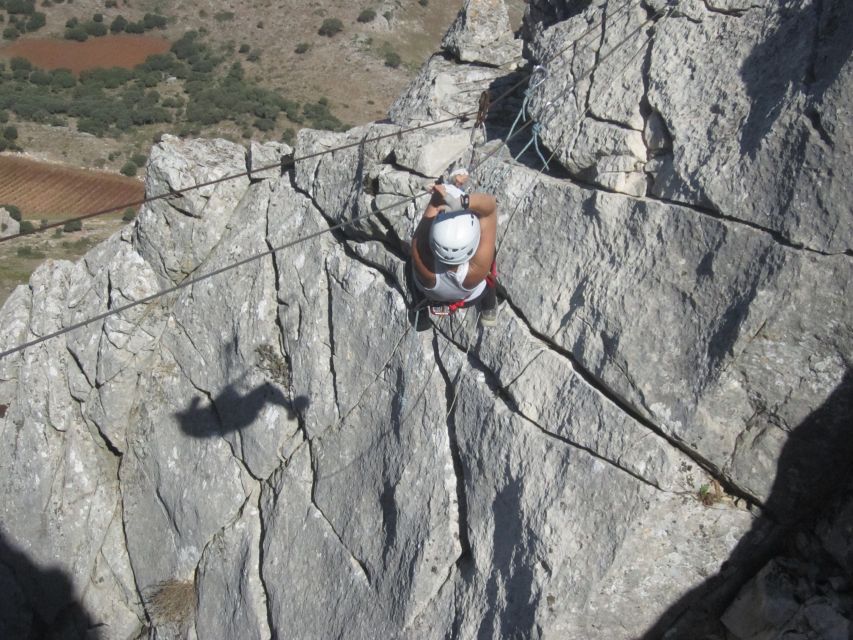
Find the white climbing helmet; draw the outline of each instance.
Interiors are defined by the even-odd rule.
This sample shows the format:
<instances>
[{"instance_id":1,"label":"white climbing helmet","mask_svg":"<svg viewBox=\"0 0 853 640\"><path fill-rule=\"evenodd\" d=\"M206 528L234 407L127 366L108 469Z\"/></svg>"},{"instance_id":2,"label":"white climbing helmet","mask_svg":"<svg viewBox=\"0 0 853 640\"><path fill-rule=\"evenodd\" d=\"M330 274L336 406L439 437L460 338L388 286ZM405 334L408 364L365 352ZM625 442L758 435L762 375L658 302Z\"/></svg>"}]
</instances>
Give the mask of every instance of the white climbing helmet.
<instances>
[{"instance_id":1,"label":"white climbing helmet","mask_svg":"<svg viewBox=\"0 0 853 640\"><path fill-rule=\"evenodd\" d=\"M476 216L468 211L459 210L441 212L434 221L430 233L430 246L436 258L443 263L451 265L459 265L471 259L479 245L480 237L480 224Z\"/></svg>"}]
</instances>

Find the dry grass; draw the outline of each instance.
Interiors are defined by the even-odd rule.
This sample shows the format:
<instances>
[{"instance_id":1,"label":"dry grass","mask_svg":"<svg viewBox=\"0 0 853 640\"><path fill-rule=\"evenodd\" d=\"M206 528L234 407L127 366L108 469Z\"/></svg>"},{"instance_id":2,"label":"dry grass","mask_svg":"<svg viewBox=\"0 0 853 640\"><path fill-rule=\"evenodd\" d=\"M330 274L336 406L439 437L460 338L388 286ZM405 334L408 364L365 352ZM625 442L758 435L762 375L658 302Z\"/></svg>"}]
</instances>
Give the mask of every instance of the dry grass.
<instances>
[{"instance_id":1,"label":"dry grass","mask_svg":"<svg viewBox=\"0 0 853 640\"><path fill-rule=\"evenodd\" d=\"M172 624L182 628L187 626L195 614L197 603L194 581L181 581L173 579L164 581L152 588L146 598L146 607L155 624L159 626Z\"/></svg>"}]
</instances>

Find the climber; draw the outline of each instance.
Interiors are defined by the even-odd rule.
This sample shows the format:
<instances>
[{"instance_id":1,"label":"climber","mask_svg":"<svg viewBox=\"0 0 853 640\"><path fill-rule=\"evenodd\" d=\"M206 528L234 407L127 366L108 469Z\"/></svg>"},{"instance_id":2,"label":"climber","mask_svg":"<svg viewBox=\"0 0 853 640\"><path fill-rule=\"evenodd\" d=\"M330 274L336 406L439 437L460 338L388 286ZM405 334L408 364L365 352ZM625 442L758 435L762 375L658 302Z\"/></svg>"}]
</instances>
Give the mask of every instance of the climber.
<instances>
[{"instance_id":1,"label":"climber","mask_svg":"<svg viewBox=\"0 0 853 640\"><path fill-rule=\"evenodd\" d=\"M496 295L494 277L494 265L497 221L497 205L494 197L484 193L465 194L456 184L436 184L431 186L432 197L413 235L411 246L412 264L416 296L448 307L450 311L481 301L480 324L487 327L496 325ZM419 322L418 331L428 327L428 317L426 325Z\"/></svg>"}]
</instances>

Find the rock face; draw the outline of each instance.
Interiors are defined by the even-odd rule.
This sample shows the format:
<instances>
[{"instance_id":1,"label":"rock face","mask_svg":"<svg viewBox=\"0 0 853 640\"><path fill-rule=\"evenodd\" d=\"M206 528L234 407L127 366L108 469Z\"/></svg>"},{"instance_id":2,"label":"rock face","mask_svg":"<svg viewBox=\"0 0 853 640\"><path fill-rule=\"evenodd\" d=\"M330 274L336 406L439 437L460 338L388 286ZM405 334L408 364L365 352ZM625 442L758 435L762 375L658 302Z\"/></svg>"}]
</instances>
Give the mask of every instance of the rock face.
<instances>
[{"instance_id":1,"label":"rock face","mask_svg":"<svg viewBox=\"0 0 853 640\"><path fill-rule=\"evenodd\" d=\"M10 212L4 208L0 207L0 237L4 237L18 234L20 229L19 222L12 217Z\"/></svg>"},{"instance_id":2,"label":"rock face","mask_svg":"<svg viewBox=\"0 0 853 640\"><path fill-rule=\"evenodd\" d=\"M845 637L851 616L851 503L853 310L849 191L841 187L850 152L851 63L830 25L850 19L851 9L827 0L809 11L755 2L681 2L673 12L658 4L532 0L525 23L529 54L548 69L528 100L542 144L563 168L546 173L511 158L493 142L471 150L473 120L396 136L401 127L471 110L481 89L513 86L522 76L477 59L433 57L391 111L392 120L337 133L302 130L294 147L165 138L150 153L146 191L153 196L248 170L250 175L147 204L132 224L75 263L49 261L0 308L0 352L113 310L114 314L0 359L0 587L0 636L263 638L674 638ZM425 204L425 184L452 165L467 163L480 151L471 179L500 198L499 267L504 295L497 327L483 331L469 309L419 334L409 327L404 246ZM789 42L779 56L817 51L809 86L786 79L779 103L761 102L776 85L765 66L780 28ZM485 41L476 11L503 3L470 1L445 42ZM178 618L164 619L160 605L169 584L192 584L191 603ZM492 136L512 123L523 89L494 110L485 127ZM309 156L282 175L279 158ZM174 291L136 307L123 306L177 285ZM465 97L453 84L470 81L479 89Z\"/></svg>"}]
</instances>

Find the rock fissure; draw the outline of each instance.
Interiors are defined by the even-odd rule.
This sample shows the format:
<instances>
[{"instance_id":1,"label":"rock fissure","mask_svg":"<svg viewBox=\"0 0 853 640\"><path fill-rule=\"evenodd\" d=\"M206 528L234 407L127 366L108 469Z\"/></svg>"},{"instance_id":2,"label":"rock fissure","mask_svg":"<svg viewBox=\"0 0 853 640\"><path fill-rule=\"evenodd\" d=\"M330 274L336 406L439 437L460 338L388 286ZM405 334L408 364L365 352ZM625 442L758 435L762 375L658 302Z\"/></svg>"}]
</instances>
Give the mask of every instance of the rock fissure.
<instances>
[{"instance_id":1,"label":"rock fissure","mask_svg":"<svg viewBox=\"0 0 853 640\"><path fill-rule=\"evenodd\" d=\"M531 335L538 339L551 351L567 360L577 374L592 388L629 417L686 455L721 484L728 493L744 500L750 505L761 506L755 497L736 485L720 472L713 463L682 441L667 433L658 425L639 411L627 400L614 391L602 380L583 367L570 351L555 343L551 339L535 329L519 308L513 305L510 298L506 298L506 302L518 318L524 323Z\"/></svg>"},{"instance_id":2,"label":"rock fissure","mask_svg":"<svg viewBox=\"0 0 853 640\"><path fill-rule=\"evenodd\" d=\"M335 360L336 353L335 342L334 315L333 311L334 301L332 287L333 278L329 272L328 265L324 260L324 270L327 281L327 311L328 333L329 359L329 367L331 379L331 385L337 414L341 416L342 410L340 402L336 367Z\"/></svg>"},{"instance_id":3,"label":"rock fissure","mask_svg":"<svg viewBox=\"0 0 853 640\"><path fill-rule=\"evenodd\" d=\"M673 493L660 487L656 484L633 471L619 465L617 460L613 460L601 455L593 449L551 431L544 427L535 420L526 415L521 409L513 396L500 382L494 373L471 351L467 349L442 331L442 335L460 351L467 356L468 364L477 371L483 374L484 380L496 398L500 399L506 408L523 419L525 423L532 426L545 436L586 453L591 456L608 464L657 490L667 493Z\"/></svg>"},{"instance_id":4,"label":"rock fissure","mask_svg":"<svg viewBox=\"0 0 853 640\"><path fill-rule=\"evenodd\" d=\"M276 626L275 619L272 608L271 590L264 572L265 560L265 546L267 539L268 532L265 524L262 501L259 498L259 508L258 519L260 532L258 538L258 568L259 584L263 593L267 624L272 638L277 638L281 637ZM268 490L272 491L272 486L268 478L265 483Z\"/></svg>"},{"instance_id":5,"label":"rock fissure","mask_svg":"<svg viewBox=\"0 0 853 640\"><path fill-rule=\"evenodd\" d=\"M346 544L331 521L320 507L316 499L316 494L318 473L313 445L312 441L308 440L307 444L309 448L309 455L311 467L312 478L310 492L310 499L313 507L326 523L340 545L348 554L354 563L358 566L364 577L368 585L371 585L371 574L365 562L358 558Z\"/></svg>"},{"instance_id":6,"label":"rock fissure","mask_svg":"<svg viewBox=\"0 0 853 640\"><path fill-rule=\"evenodd\" d=\"M461 562L471 556L471 548L469 532L467 491L466 490L464 466L457 434L454 385L439 353L438 336L434 333L432 341L435 360L437 366L445 384L445 400L447 408L445 421L447 430L450 453L455 479L458 533L461 552L456 562Z\"/></svg>"},{"instance_id":7,"label":"rock fissure","mask_svg":"<svg viewBox=\"0 0 853 640\"><path fill-rule=\"evenodd\" d=\"M703 0L704 8L709 12L726 16L739 18L745 15L748 11L758 9L763 9L763 5L755 4L744 7L734 8L727 8L714 6L710 0Z\"/></svg>"}]
</instances>

